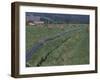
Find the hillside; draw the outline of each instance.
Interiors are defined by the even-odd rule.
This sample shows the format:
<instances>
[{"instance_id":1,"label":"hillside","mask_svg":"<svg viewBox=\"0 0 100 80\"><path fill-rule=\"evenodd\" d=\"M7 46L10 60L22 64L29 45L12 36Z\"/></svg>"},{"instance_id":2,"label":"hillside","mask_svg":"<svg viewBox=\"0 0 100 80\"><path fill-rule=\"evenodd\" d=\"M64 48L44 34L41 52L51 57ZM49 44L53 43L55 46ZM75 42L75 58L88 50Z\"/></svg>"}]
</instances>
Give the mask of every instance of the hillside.
<instances>
[{"instance_id":1,"label":"hillside","mask_svg":"<svg viewBox=\"0 0 100 80\"><path fill-rule=\"evenodd\" d=\"M85 15L73 14L58 14L54 13L56 14L52 13L40 13L30 12L26 12L26 21L44 21L46 23L61 23L59 24L64 23L70 23L77 24L75 23L80 24L89 24L89 15Z\"/></svg>"}]
</instances>

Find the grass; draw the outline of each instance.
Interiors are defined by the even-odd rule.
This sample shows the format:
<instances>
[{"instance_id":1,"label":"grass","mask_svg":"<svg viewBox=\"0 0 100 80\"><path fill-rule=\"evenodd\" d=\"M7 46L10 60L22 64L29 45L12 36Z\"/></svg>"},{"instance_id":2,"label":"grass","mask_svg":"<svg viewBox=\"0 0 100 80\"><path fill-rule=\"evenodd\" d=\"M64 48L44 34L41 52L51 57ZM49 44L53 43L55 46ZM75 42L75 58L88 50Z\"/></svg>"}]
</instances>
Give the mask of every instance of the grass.
<instances>
[{"instance_id":1,"label":"grass","mask_svg":"<svg viewBox=\"0 0 100 80\"><path fill-rule=\"evenodd\" d=\"M32 55L32 59L31 59L26 63L29 64L31 66L48 66L65 65L74 65L85 64L89 64L89 28L88 24L63 24L63 29L58 27L55 27L58 25L53 25L52 24L53 28L48 28L48 26L46 25L41 25L44 27L38 26L27 26L26 29L26 50L30 50L34 44L38 42L40 39L45 38L51 37L59 33L60 33L73 29L77 29L77 31L75 31L69 32L64 35L54 39L54 40L49 41L44 44L42 48L38 49L38 51L34 54ZM81 30L78 30L79 29Z\"/></svg>"}]
</instances>

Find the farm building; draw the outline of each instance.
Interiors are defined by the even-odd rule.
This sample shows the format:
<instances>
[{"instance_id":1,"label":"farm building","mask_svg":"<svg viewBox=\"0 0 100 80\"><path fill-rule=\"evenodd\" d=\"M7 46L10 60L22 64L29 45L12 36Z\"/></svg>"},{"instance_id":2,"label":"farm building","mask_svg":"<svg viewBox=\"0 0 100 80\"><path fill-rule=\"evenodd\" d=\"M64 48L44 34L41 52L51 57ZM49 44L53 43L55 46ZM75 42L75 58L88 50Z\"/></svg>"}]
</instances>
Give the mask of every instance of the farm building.
<instances>
[{"instance_id":1,"label":"farm building","mask_svg":"<svg viewBox=\"0 0 100 80\"><path fill-rule=\"evenodd\" d=\"M31 25L29 26L36 25L44 24L44 21L28 21L27 20L26 25Z\"/></svg>"},{"instance_id":2,"label":"farm building","mask_svg":"<svg viewBox=\"0 0 100 80\"><path fill-rule=\"evenodd\" d=\"M39 16L30 16L32 15L26 17L26 24L29 25L33 25L44 24L44 21L41 21Z\"/></svg>"}]
</instances>

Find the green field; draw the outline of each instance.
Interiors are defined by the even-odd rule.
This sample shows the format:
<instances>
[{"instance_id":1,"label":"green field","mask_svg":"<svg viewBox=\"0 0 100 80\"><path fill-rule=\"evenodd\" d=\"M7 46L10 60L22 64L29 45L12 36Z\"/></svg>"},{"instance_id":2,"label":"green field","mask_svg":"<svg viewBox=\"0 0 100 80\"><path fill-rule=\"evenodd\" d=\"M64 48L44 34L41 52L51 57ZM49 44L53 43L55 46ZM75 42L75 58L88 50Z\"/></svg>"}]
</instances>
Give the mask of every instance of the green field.
<instances>
[{"instance_id":1,"label":"green field","mask_svg":"<svg viewBox=\"0 0 100 80\"><path fill-rule=\"evenodd\" d=\"M26 26L26 51L30 51L34 45L42 41L43 43L42 47L38 48L37 51L33 52L32 54L32 58L31 58L26 62L28 66L32 67L37 66L50 66L67 65L74 65L85 64L89 64L89 25L87 24L49 24L47 25L38 25L30 26ZM44 40L49 38L52 39L45 42L43 42ZM54 37L58 35L59 35L58 37ZM51 26L53 27L50 27ZM60 27L61 26L63 27Z\"/></svg>"}]
</instances>

